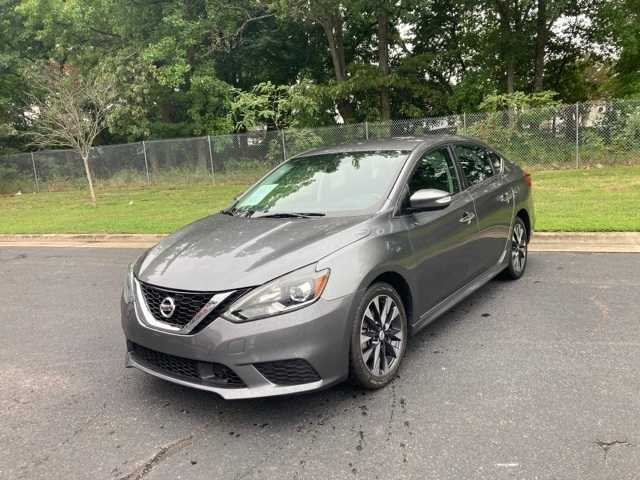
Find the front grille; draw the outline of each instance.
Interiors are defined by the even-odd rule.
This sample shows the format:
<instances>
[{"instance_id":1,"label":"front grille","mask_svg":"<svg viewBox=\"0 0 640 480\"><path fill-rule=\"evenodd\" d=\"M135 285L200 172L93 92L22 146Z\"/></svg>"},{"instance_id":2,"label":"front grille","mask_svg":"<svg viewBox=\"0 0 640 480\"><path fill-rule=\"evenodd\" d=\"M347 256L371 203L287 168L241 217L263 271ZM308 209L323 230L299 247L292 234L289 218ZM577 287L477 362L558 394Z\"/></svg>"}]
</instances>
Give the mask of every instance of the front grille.
<instances>
[{"instance_id":1,"label":"front grille","mask_svg":"<svg viewBox=\"0 0 640 480\"><path fill-rule=\"evenodd\" d=\"M176 356L153 350L131 342L130 350L135 360L141 364L172 377L177 377L201 384L227 388L241 388L246 386L234 371L224 365L216 363L198 361Z\"/></svg>"},{"instance_id":2,"label":"front grille","mask_svg":"<svg viewBox=\"0 0 640 480\"><path fill-rule=\"evenodd\" d=\"M258 363L253 366L269 381L277 385L295 385L309 383L319 381L320 377L313 367L309 363L302 359L292 359L288 360Z\"/></svg>"},{"instance_id":3,"label":"front grille","mask_svg":"<svg viewBox=\"0 0 640 480\"><path fill-rule=\"evenodd\" d=\"M189 323L193 318L205 305L213 296L216 292L193 292L177 291L161 288L140 282L140 284L143 295L148 308L156 320L170 324L175 326L182 327ZM175 310L173 314L170 318L166 318L160 314L160 303L168 297L173 298L175 305Z\"/></svg>"}]
</instances>

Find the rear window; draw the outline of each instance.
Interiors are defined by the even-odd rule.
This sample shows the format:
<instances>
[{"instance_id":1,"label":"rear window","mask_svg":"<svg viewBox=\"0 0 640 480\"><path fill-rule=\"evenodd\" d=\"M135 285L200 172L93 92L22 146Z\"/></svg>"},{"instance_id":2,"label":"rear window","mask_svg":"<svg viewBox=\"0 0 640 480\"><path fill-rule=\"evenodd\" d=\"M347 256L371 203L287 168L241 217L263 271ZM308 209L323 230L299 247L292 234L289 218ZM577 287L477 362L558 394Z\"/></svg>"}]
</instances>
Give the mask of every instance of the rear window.
<instances>
[{"instance_id":1,"label":"rear window","mask_svg":"<svg viewBox=\"0 0 640 480\"><path fill-rule=\"evenodd\" d=\"M455 145L455 150L457 158L468 184L471 185L478 184L494 174L492 163L489 150L479 146L473 145Z\"/></svg>"}]
</instances>

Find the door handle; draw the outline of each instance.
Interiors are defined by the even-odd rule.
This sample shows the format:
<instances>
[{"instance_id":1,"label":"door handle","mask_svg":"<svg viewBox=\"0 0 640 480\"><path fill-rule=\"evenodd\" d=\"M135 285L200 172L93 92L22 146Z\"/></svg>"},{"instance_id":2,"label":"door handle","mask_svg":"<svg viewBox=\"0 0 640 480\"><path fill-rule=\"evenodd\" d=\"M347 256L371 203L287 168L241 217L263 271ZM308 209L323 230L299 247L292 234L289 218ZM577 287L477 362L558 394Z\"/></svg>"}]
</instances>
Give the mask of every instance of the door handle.
<instances>
[{"instance_id":1,"label":"door handle","mask_svg":"<svg viewBox=\"0 0 640 480\"><path fill-rule=\"evenodd\" d=\"M474 213L470 212L464 212L464 214L459 220L460 223L464 223L471 224L476 215Z\"/></svg>"}]
</instances>

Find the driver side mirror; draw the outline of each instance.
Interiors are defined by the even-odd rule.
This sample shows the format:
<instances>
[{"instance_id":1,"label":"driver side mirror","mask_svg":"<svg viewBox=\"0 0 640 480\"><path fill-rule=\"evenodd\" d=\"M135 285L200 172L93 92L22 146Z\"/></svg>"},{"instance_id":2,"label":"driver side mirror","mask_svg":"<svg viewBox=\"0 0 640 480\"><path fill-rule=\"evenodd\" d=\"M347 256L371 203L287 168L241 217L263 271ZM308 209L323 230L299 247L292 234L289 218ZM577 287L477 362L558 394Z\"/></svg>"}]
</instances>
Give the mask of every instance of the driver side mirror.
<instances>
[{"instance_id":1,"label":"driver side mirror","mask_svg":"<svg viewBox=\"0 0 640 480\"><path fill-rule=\"evenodd\" d=\"M452 199L451 194L445 191L437 189L422 189L415 192L409 199L409 207L411 211L430 211L443 209L450 205Z\"/></svg>"}]
</instances>

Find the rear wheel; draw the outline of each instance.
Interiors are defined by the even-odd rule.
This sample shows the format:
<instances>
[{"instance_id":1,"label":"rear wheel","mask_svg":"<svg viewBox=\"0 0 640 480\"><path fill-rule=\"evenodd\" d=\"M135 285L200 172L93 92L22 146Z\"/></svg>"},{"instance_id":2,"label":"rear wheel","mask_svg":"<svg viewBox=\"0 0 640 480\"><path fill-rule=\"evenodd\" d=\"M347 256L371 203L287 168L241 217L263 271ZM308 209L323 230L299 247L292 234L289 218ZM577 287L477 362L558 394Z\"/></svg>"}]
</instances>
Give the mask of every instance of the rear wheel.
<instances>
[{"instance_id":1,"label":"rear wheel","mask_svg":"<svg viewBox=\"0 0 640 480\"><path fill-rule=\"evenodd\" d=\"M509 253L509 263L503 274L505 278L514 280L519 278L523 275L526 268L528 253L528 237L526 227L523 221L520 217L515 217L514 224L512 231Z\"/></svg>"},{"instance_id":2,"label":"rear wheel","mask_svg":"<svg viewBox=\"0 0 640 480\"><path fill-rule=\"evenodd\" d=\"M357 310L352 329L350 359L350 378L356 384L367 389L375 389L383 387L389 383L395 375L405 354L408 334L407 321L405 310L401 298L393 287L385 283L376 283L368 289Z\"/></svg>"}]
</instances>

